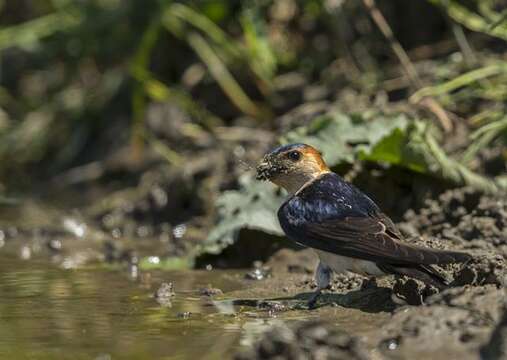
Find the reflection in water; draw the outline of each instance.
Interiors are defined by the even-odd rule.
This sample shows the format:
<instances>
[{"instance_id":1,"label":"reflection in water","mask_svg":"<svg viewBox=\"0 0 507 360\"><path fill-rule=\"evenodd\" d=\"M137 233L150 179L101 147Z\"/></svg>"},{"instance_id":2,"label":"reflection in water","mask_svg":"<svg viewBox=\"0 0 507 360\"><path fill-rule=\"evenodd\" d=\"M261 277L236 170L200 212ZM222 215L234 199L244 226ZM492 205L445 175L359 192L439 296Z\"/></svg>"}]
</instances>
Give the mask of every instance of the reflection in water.
<instances>
[{"instance_id":1,"label":"reflection in water","mask_svg":"<svg viewBox=\"0 0 507 360\"><path fill-rule=\"evenodd\" d=\"M175 358L219 358L228 357L235 352L240 345L248 345L265 329L278 320L252 308L245 310L248 304L240 306L233 301L215 301L200 295L198 290L211 284L227 292L241 287L239 280L231 272L217 271L202 271L162 273L152 272L150 280L151 287L131 279L126 271L94 270L62 270L35 263L1 258L0 263L0 358L73 358ZM164 307L159 305L153 295L157 286L165 281L174 283L175 295L171 297L171 307ZM240 308L244 310L239 313L235 312Z\"/></svg>"}]
</instances>

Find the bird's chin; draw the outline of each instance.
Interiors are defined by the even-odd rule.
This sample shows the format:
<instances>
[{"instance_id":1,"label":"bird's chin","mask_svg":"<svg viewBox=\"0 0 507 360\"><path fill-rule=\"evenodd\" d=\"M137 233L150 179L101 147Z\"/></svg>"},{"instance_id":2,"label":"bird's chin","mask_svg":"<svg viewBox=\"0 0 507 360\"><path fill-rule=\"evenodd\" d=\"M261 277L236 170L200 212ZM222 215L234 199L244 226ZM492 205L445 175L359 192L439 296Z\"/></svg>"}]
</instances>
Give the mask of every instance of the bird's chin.
<instances>
[{"instance_id":1,"label":"bird's chin","mask_svg":"<svg viewBox=\"0 0 507 360\"><path fill-rule=\"evenodd\" d=\"M258 169L257 172L256 176L256 180L263 181L271 181L273 175L269 169Z\"/></svg>"},{"instance_id":2,"label":"bird's chin","mask_svg":"<svg viewBox=\"0 0 507 360\"><path fill-rule=\"evenodd\" d=\"M259 164L256 169L257 173L256 175L256 179L262 181L269 181L273 175L273 171L272 167L270 163L265 161Z\"/></svg>"},{"instance_id":3,"label":"bird's chin","mask_svg":"<svg viewBox=\"0 0 507 360\"><path fill-rule=\"evenodd\" d=\"M257 171L256 175L256 179L262 181L270 181L272 182L281 176L288 173L288 169L285 166L271 163L269 162L262 162L257 166L256 171Z\"/></svg>"}]
</instances>

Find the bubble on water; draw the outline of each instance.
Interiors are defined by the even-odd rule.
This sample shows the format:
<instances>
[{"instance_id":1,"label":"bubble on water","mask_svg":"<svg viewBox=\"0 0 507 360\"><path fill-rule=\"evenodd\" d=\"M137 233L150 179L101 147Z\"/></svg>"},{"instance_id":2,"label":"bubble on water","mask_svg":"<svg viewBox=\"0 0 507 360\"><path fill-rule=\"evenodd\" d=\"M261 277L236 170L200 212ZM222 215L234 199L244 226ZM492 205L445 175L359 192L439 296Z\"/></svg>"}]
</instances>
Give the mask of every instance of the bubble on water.
<instances>
[{"instance_id":1,"label":"bubble on water","mask_svg":"<svg viewBox=\"0 0 507 360\"><path fill-rule=\"evenodd\" d=\"M112 356L109 354L107 354L103 353L105 354L100 354L94 359L97 360L112 360Z\"/></svg>"},{"instance_id":2,"label":"bubble on water","mask_svg":"<svg viewBox=\"0 0 507 360\"><path fill-rule=\"evenodd\" d=\"M244 147L240 145L237 145L233 150L233 154L237 157L241 157L245 155L246 151Z\"/></svg>"},{"instance_id":3,"label":"bubble on water","mask_svg":"<svg viewBox=\"0 0 507 360\"><path fill-rule=\"evenodd\" d=\"M270 276L270 269L266 267L257 267L245 274L245 278L251 280L262 280Z\"/></svg>"},{"instance_id":4,"label":"bubble on water","mask_svg":"<svg viewBox=\"0 0 507 360\"><path fill-rule=\"evenodd\" d=\"M131 264L130 266L129 273L131 278L134 279L138 278L139 274L139 268L137 264Z\"/></svg>"},{"instance_id":5,"label":"bubble on water","mask_svg":"<svg viewBox=\"0 0 507 360\"><path fill-rule=\"evenodd\" d=\"M159 187L155 187L151 192L152 197L154 201L158 208L162 208L166 206L168 202L168 198L167 194L163 189Z\"/></svg>"},{"instance_id":6,"label":"bubble on water","mask_svg":"<svg viewBox=\"0 0 507 360\"><path fill-rule=\"evenodd\" d=\"M12 238L18 236L19 233L17 228L15 227L9 227L7 230L7 234Z\"/></svg>"},{"instance_id":7,"label":"bubble on water","mask_svg":"<svg viewBox=\"0 0 507 360\"><path fill-rule=\"evenodd\" d=\"M145 237L149 236L151 232L149 227L147 226L139 226L137 229L137 235L140 237Z\"/></svg>"},{"instance_id":8,"label":"bubble on water","mask_svg":"<svg viewBox=\"0 0 507 360\"><path fill-rule=\"evenodd\" d=\"M182 238L186 232L187 231L187 227L186 224L178 224L180 225L176 225L173 230L173 236L176 238Z\"/></svg>"},{"instance_id":9,"label":"bubble on water","mask_svg":"<svg viewBox=\"0 0 507 360\"><path fill-rule=\"evenodd\" d=\"M395 350L398 348L399 344L398 340L396 339L388 339L384 341L383 345L389 350Z\"/></svg>"},{"instance_id":10,"label":"bubble on water","mask_svg":"<svg viewBox=\"0 0 507 360\"><path fill-rule=\"evenodd\" d=\"M31 257L31 251L30 247L25 245L25 246L22 247L20 253L20 258L24 260L29 260Z\"/></svg>"},{"instance_id":11,"label":"bubble on water","mask_svg":"<svg viewBox=\"0 0 507 360\"><path fill-rule=\"evenodd\" d=\"M86 223L80 222L73 218L65 218L63 221L63 227L69 232L80 238L84 236L86 232L87 228L87 227Z\"/></svg>"},{"instance_id":12,"label":"bubble on water","mask_svg":"<svg viewBox=\"0 0 507 360\"><path fill-rule=\"evenodd\" d=\"M60 240L56 239L52 239L48 244L49 248L53 250L57 251L62 249L62 242Z\"/></svg>"},{"instance_id":13,"label":"bubble on water","mask_svg":"<svg viewBox=\"0 0 507 360\"><path fill-rule=\"evenodd\" d=\"M160 258L157 256L149 256L147 260L148 262L148 263L157 265L160 264Z\"/></svg>"},{"instance_id":14,"label":"bubble on water","mask_svg":"<svg viewBox=\"0 0 507 360\"><path fill-rule=\"evenodd\" d=\"M122 234L120 229L118 228L116 228L111 231L111 236L112 234L113 238L120 238Z\"/></svg>"},{"instance_id":15,"label":"bubble on water","mask_svg":"<svg viewBox=\"0 0 507 360\"><path fill-rule=\"evenodd\" d=\"M76 267L76 263L72 258L68 257L62 261L61 266L62 268L67 270L72 269Z\"/></svg>"}]
</instances>

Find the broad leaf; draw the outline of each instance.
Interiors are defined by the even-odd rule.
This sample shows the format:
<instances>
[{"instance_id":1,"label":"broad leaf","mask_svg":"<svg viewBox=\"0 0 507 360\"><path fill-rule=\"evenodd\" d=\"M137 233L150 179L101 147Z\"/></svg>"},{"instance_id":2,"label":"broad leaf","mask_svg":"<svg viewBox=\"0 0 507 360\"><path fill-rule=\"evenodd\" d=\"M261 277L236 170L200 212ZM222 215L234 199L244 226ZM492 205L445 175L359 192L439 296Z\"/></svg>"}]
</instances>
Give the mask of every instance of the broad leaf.
<instances>
[{"instance_id":1,"label":"broad leaf","mask_svg":"<svg viewBox=\"0 0 507 360\"><path fill-rule=\"evenodd\" d=\"M403 167L417 172L429 174L458 185L468 185L485 192L496 192L506 188L506 182L487 178L469 170L462 164L448 156L439 145L432 130L436 130L427 123L416 120L408 120L403 114L390 117L378 116L371 122L359 116L353 118L337 112L320 116L307 126L298 128L284 136L279 142L284 143L293 143L300 142L309 144L319 149L330 166L361 160L371 161ZM244 228L260 230L270 234L283 235L275 215L284 198L273 185L255 180L251 174L240 179L240 190L224 192L217 203L220 218L218 224L211 232L202 250L206 252L217 253L234 242L240 229Z\"/></svg>"}]
</instances>

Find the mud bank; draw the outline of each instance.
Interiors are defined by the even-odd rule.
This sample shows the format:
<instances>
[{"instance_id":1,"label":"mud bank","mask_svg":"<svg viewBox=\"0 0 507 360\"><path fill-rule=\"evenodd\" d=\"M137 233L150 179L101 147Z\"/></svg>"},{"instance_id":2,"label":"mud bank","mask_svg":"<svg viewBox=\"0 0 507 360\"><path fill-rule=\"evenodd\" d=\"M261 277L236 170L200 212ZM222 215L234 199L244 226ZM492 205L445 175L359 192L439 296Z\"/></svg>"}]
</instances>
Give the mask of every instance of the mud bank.
<instances>
[{"instance_id":1,"label":"mud bank","mask_svg":"<svg viewBox=\"0 0 507 360\"><path fill-rule=\"evenodd\" d=\"M450 282L450 288L440 291L413 279L388 277L374 281L350 274L336 276L331 287L319 302L319 310L328 307L338 307L353 308L371 314L372 318L382 314L386 316L381 325L365 334L358 334L354 326L338 329L342 332L338 336L336 327L329 324L329 318L324 317L307 324L272 329L248 351L238 355L238 359L271 358L283 359L316 358L323 354L333 359L389 358L398 359L434 359L457 358L467 359L492 358L505 358L506 345L504 340L506 311L505 298L507 226L507 202L505 197L483 195L468 188L447 190L437 198L428 200L423 208L418 211L409 210L398 225L409 241L430 247L460 249L474 255L474 259L466 265L454 265L441 268L441 272ZM317 260L309 250L297 252L290 250L281 250L271 258L268 264L274 269L273 277L285 271L292 277L297 274L296 286L311 290L313 283L310 274ZM291 286L286 286L285 291L293 290ZM320 336L316 341L314 333Z\"/></svg>"},{"instance_id":2,"label":"mud bank","mask_svg":"<svg viewBox=\"0 0 507 360\"><path fill-rule=\"evenodd\" d=\"M241 284L232 291L212 291L217 284L201 284L195 290L207 296L213 292L213 306L235 308L239 315L230 321L239 326L247 318L267 320L270 329L244 352L237 353L238 358L317 358L319 354L329 354L328 358L350 358L439 359L460 357L464 359L503 358L506 346L502 337L506 330L505 292L507 244L507 201L506 197L483 195L466 187L446 191L428 201L419 209L406 211L398 225L409 241L434 248L460 249L474 254L474 259L466 265L455 265L441 268L442 273L449 281L452 287L441 292L414 279L389 277L373 280L350 274L337 275L318 303L316 310L307 310L306 303L314 289L313 272L318 260L311 250L280 249L264 262L233 276L230 280ZM192 228L164 225L162 212L152 216L151 206L157 203L152 193L147 192L150 206L118 207L126 211L119 215L106 209L91 211L63 213L52 208L29 204L8 213L5 222L9 226L0 226L3 256L15 255L25 260L49 257L56 265L72 268L93 262L116 262L136 265L135 260L153 254L185 254L184 247L201 236L194 234ZM138 279L149 277L149 270L139 268ZM137 217L155 220L150 226L136 221ZM280 327L270 328L273 318ZM116 229L120 229L120 236L115 239ZM91 213L96 214L95 221L90 220Z\"/></svg>"}]
</instances>

